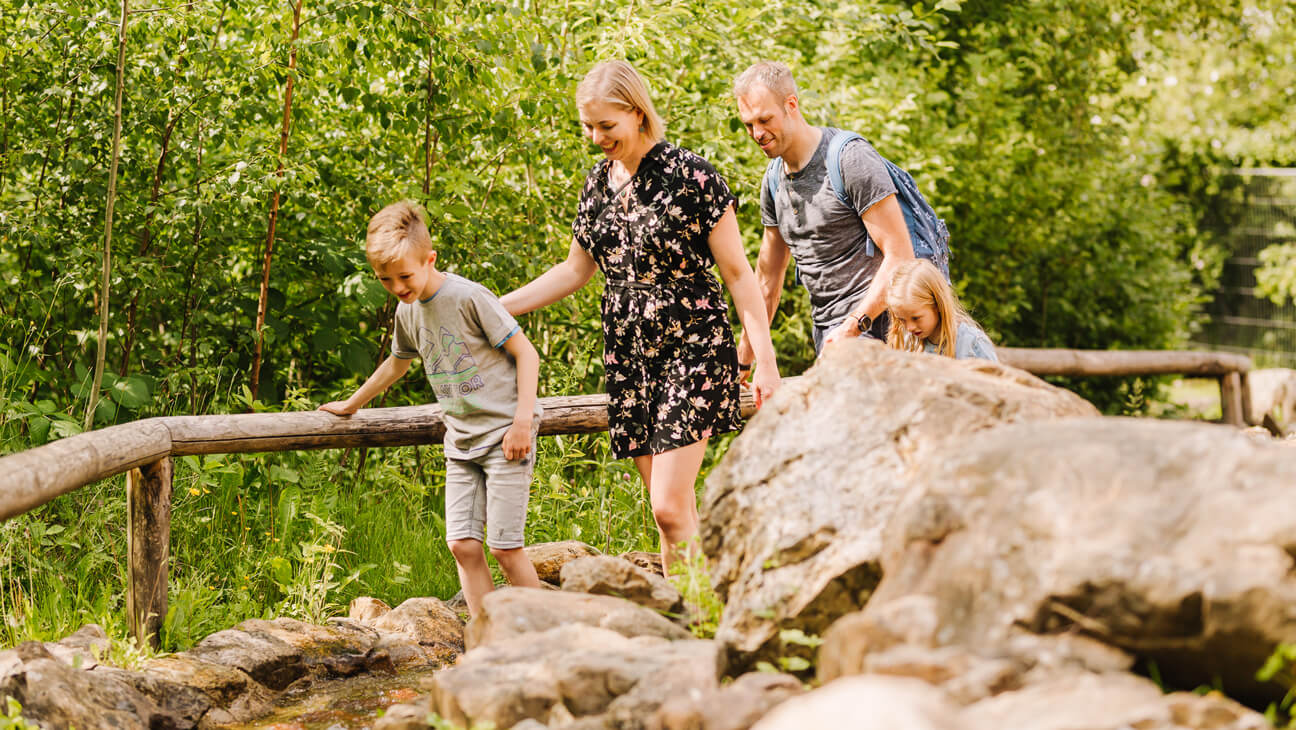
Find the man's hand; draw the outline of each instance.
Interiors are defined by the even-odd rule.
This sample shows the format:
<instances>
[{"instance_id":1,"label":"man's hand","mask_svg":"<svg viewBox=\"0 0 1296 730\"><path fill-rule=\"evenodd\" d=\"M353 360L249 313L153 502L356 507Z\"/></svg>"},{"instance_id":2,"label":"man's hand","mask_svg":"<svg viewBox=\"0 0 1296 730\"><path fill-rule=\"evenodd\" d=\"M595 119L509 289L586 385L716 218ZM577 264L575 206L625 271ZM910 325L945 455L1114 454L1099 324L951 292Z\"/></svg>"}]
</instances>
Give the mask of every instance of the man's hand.
<instances>
[{"instance_id":1,"label":"man's hand","mask_svg":"<svg viewBox=\"0 0 1296 730\"><path fill-rule=\"evenodd\" d=\"M524 458L531 452L531 422L522 422L515 420L506 432L502 444L505 458L512 461Z\"/></svg>"},{"instance_id":2,"label":"man's hand","mask_svg":"<svg viewBox=\"0 0 1296 730\"><path fill-rule=\"evenodd\" d=\"M341 416L350 415L354 413L358 410L356 407L349 405L349 401L332 401L319 406L318 410L326 411Z\"/></svg>"},{"instance_id":3,"label":"man's hand","mask_svg":"<svg viewBox=\"0 0 1296 730\"><path fill-rule=\"evenodd\" d=\"M861 336L855 319L848 317L845 321L832 329L826 334L824 342L825 347L839 341L857 338Z\"/></svg>"}]
</instances>

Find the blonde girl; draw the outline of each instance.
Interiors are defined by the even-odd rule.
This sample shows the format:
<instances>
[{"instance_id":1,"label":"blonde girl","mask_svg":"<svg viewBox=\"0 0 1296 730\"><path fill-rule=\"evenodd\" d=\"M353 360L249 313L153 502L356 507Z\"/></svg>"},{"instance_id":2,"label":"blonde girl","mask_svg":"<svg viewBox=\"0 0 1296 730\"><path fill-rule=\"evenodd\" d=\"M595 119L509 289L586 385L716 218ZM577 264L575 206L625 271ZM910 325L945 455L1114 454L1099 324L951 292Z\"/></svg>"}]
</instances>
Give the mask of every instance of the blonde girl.
<instances>
[{"instance_id":1,"label":"blonde girl","mask_svg":"<svg viewBox=\"0 0 1296 730\"><path fill-rule=\"evenodd\" d=\"M975 358L997 361L994 347L987 336L960 304L949 283L935 266L927 259L915 259L900 266L896 271L887 289L886 298L891 320L886 343L893 348L914 352L922 351L954 357L958 359Z\"/></svg>"}]
</instances>

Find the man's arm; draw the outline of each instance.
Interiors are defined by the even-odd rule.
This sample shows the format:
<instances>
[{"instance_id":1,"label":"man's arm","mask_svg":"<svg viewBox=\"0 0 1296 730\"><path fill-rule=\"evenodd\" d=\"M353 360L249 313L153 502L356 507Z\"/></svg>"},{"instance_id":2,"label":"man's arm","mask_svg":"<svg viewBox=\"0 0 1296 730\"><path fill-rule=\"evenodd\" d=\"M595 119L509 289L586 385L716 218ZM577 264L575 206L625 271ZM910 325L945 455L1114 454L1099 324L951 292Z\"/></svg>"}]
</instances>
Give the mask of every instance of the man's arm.
<instances>
[{"instance_id":1,"label":"man's arm","mask_svg":"<svg viewBox=\"0 0 1296 730\"><path fill-rule=\"evenodd\" d=\"M537 396L539 359L537 351L527 337L519 330L507 339L501 347L515 359L517 375L517 404L513 422L505 434L502 445L506 460L515 460L527 456L531 448L531 434Z\"/></svg>"},{"instance_id":2,"label":"man's arm","mask_svg":"<svg viewBox=\"0 0 1296 730\"><path fill-rule=\"evenodd\" d=\"M771 326L780 300L787 268L791 258L790 249L776 226L765 226L758 255L755 274L768 319ZM749 366L753 362L754 353L745 328L738 343L738 363Z\"/></svg>"},{"instance_id":3,"label":"man's arm","mask_svg":"<svg viewBox=\"0 0 1296 730\"><path fill-rule=\"evenodd\" d=\"M883 260L864 296L852 309L843 323L826 335L825 344L841 339L859 336L857 321L865 313L875 320L886 309L885 298L887 287L897 268L906 261L914 258L911 240L896 196L892 194L877 202L860 216L870 236L882 253Z\"/></svg>"},{"instance_id":4,"label":"man's arm","mask_svg":"<svg viewBox=\"0 0 1296 730\"><path fill-rule=\"evenodd\" d=\"M350 397L343 401L335 401L323 404L318 409L341 415L350 415L359 409L405 374L410 368L412 360L391 356L387 356L360 388Z\"/></svg>"}]
</instances>

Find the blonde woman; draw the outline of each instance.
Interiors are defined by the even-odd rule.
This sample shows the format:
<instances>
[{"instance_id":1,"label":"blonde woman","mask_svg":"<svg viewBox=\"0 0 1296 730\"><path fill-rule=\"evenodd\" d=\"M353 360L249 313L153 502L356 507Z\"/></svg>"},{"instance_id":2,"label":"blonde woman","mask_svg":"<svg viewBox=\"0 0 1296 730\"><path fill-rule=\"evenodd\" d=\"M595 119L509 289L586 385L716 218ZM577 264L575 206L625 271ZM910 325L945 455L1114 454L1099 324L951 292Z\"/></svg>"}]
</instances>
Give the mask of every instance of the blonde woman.
<instances>
[{"instance_id":1,"label":"blonde woman","mask_svg":"<svg viewBox=\"0 0 1296 730\"><path fill-rule=\"evenodd\" d=\"M699 527L694 487L709 437L740 428L738 363L724 293L709 269L716 264L757 354L753 385L758 406L778 389L780 382L762 298L742 247L734 210L735 199L723 179L704 158L664 140L664 124L656 112L643 79L628 62L612 61L596 65L577 87L576 100L583 132L604 154L588 174L582 190L567 259L500 300L514 316L543 307L580 289L598 269L605 275L602 312L612 454L618 458L632 458L648 490L666 567L677 558L676 546L691 541Z\"/></svg>"},{"instance_id":2,"label":"blonde woman","mask_svg":"<svg viewBox=\"0 0 1296 730\"><path fill-rule=\"evenodd\" d=\"M914 259L903 264L897 269L886 291L886 300L891 320L886 343L894 348L910 351L923 351L962 359L979 358L997 362L997 356L989 338L965 310L942 273L928 259Z\"/></svg>"}]
</instances>

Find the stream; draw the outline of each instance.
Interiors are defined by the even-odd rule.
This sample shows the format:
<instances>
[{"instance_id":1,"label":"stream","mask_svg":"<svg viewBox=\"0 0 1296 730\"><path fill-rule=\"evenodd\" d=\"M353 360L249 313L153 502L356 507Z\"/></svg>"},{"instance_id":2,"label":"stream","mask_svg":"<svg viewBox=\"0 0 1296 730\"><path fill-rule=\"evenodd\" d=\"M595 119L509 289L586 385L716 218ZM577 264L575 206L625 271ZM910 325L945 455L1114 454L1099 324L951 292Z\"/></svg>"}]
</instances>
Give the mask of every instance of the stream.
<instances>
[{"instance_id":1,"label":"stream","mask_svg":"<svg viewBox=\"0 0 1296 730\"><path fill-rule=\"evenodd\" d=\"M432 675L431 671L388 675L368 675L360 677L317 681L299 689L288 691L275 702L275 709L268 715L252 723L223 725L221 730L360 730L372 728L380 713L392 705L411 702L425 693L419 685L421 678Z\"/></svg>"}]
</instances>

